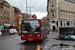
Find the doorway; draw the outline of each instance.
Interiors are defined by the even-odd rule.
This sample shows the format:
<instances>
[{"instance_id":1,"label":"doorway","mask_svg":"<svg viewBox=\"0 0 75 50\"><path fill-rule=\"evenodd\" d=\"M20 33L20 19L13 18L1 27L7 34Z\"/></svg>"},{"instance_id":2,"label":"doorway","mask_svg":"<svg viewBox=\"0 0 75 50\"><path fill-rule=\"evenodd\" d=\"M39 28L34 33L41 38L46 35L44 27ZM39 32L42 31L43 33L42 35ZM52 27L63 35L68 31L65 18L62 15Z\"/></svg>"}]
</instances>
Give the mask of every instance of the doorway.
<instances>
[{"instance_id":1,"label":"doorway","mask_svg":"<svg viewBox=\"0 0 75 50\"><path fill-rule=\"evenodd\" d=\"M51 26L53 27L53 31L55 31L55 26Z\"/></svg>"}]
</instances>

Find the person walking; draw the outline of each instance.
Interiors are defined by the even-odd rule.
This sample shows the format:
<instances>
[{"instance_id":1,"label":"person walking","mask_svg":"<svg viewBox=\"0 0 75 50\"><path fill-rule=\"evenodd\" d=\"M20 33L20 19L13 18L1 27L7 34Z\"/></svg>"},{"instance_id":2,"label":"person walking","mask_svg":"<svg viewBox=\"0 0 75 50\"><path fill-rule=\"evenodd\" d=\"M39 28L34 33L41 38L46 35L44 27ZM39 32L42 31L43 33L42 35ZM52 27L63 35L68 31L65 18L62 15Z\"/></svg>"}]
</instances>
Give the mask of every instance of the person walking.
<instances>
[{"instance_id":1,"label":"person walking","mask_svg":"<svg viewBox=\"0 0 75 50\"><path fill-rule=\"evenodd\" d=\"M1 33L2 31L2 35L4 35L4 31L2 27Z\"/></svg>"}]
</instances>

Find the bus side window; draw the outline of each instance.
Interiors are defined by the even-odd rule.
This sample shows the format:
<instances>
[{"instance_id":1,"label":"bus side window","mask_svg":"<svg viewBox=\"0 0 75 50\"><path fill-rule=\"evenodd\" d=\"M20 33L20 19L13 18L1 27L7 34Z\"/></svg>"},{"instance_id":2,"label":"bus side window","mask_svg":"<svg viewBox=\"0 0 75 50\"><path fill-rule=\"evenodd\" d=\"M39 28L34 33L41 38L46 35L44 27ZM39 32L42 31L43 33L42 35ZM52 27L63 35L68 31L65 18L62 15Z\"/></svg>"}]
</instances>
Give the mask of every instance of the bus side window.
<instances>
[{"instance_id":1,"label":"bus side window","mask_svg":"<svg viewBox=\"0 0 75 50\"><path fill-rule=\"evenodd\" d=\"M44 27L43 29L44 25L41 21L41 30L44 31Z\"/></svg>"}]
</instances>

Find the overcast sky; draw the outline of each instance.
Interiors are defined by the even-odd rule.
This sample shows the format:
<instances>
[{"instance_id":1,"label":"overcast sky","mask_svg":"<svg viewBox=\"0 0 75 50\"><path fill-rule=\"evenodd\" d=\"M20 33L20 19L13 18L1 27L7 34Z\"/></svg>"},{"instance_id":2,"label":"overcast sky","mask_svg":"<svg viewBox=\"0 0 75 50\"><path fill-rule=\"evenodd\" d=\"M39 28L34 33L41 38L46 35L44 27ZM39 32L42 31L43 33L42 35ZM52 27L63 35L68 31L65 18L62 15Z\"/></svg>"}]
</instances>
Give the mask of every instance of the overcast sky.
<instances>
[{"instance_id":1,"label":"overcast sky","mask_svg":"<svg viewBox=\"0 0 75 50\"><path fill-rule=\"evenodd\" d=\"M27 3L28 7L34 7L35 8L31 8L31 12L33 15L34 13L38 16L36 17L40 19L41 17L42 19L42 17L47 15L47 0L27 0ZM12 6L14 6L20 9L22 13L23 12L24 13L25 12L26 14L26 0L5 0ZM28 9L28 13L30 13L29 10L29 8Z\"/></svg>"}]
</instances>

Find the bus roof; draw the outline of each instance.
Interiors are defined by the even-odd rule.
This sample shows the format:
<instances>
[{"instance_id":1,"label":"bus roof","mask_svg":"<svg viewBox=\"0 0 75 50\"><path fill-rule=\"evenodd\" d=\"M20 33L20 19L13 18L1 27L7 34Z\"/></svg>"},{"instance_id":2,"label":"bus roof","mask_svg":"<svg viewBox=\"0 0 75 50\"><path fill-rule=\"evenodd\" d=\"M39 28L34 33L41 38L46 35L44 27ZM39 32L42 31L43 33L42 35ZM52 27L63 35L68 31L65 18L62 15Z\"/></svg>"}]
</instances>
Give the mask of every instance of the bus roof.
<instances>
[{"instance_id":1,"label":"bus roof","mask_svg":"<svg viewBox=\"0 0 75 50\"><path fill-rule=\"evenodd\" d=\"M22 20L41 20L41 19L29 18L25 19Z\"/></svg>"},{"instance_id":2,"label":"bus roof","mask_svg":"<svg viewBox=\"0 0 75 50\"><path fill-rule=\"evenodd\" d=\"M48 22L41 19L29 18L26 19L24 19L21 21L26 20L42 20L40 21L46 23Z\"/></svg>"}]
</instances>

